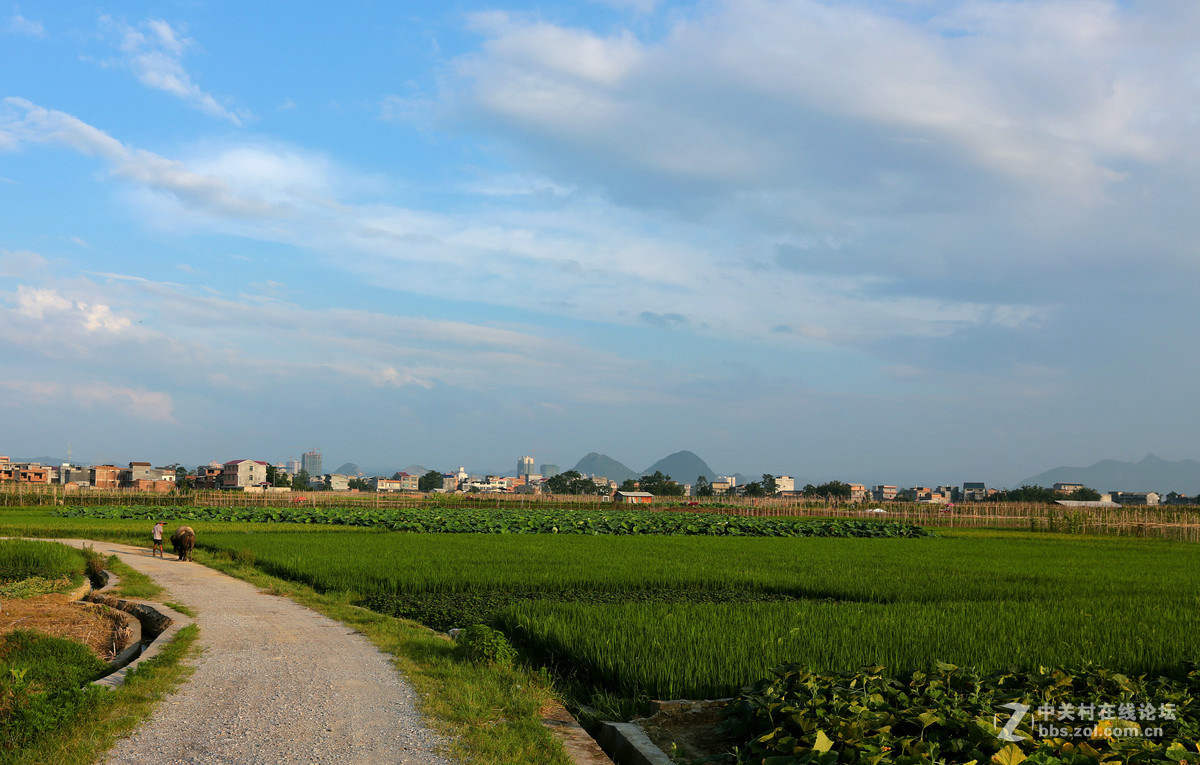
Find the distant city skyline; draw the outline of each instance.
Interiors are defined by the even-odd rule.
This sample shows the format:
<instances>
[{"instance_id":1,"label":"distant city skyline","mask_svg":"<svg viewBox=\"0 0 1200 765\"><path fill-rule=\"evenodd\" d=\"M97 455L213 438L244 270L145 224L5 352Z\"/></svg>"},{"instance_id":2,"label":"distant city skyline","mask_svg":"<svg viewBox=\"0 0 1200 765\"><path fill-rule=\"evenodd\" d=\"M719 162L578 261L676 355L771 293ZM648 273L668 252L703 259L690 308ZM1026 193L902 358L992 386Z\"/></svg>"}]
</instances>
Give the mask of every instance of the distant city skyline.
<instances>
[{"instance_id":1,"label":"distant city skyline","mask_svg":"<svg viewBox=\"0 0 1200 765\"><path fill-rule=\"evenodd\" d=\"M780 476L790 476L797 488L809 483L818 484L833 480L863 484L868 487L884 485L913 486L955 486L977 481L991 488L1015 488L1028 483L1049 487L1060 481L1080 480L1087 487L1101 491L1121 490L1130 491L1160 490L1164 494L1174 490L1188 495L1200 493L1200 462L1189 459L1170 461L1151 454L1138 461L1103 460L1091 465L1059 465L1010 481L994 480L981 476L959 476L941 475L935 480L891 475L881 478L864 471L832 476L810 476L786 470L726 470L708 465L715 476L741 475L747 481L757 480L764 473ZM415 465L444 472L456 472L460 467L473 476L498 475L521 475L529 454L517 459L517 470L506 470L494 465L471 466L461 462L443 465L414 461L390 467L352 460L338 460L337 465L355 464L368 476L386 477ZM308 451L310 471L302 460L264 459L267 464L281 465L293 473L303 467L310 475L319 475L336 470L323 471L321 450ZM33 460L49 466L56 466L67 461L52 455L37 456L17 452L14 461ZM577 467L586 454L566 467L545 463L540 466L538 475L544 478ZM174 460L152 461L148 463L160 467L178 462L190 467L225 463L224 458L193 462ZM132 461L128 459L99 460L75 459L74 465L110 464L120 466ZM680 471L667 471L678 483L693 483L697 476L685 475ZM614 459L635 473L649 473L658 462L637 469L610 455L602 455Z\"/></svg>"},{"instance_id":2,"label":"distant city skyline","mask_svg":"<svg viewBox=\"0 0 1200 765\"><path fill-rule=\"evenodd\" d=\"M1200 82L1191 76L1200 9L1189 3L821 0L597 0L585 3L411 2L384 6L212 2L168 5L133 0L118 5L24 4L0 8L0 439L23 452L102 461L163 458L191 464L246 457L283 461L319 444L328 464L469 466L508 471L521 454L564 468L594 450L639 469L672 452L691 449L722 472L780 471L808 480L1012 483L1062 464L1198 456L1195 327L1200 326L1197 110Z\"/></svg>"}]
</instances>

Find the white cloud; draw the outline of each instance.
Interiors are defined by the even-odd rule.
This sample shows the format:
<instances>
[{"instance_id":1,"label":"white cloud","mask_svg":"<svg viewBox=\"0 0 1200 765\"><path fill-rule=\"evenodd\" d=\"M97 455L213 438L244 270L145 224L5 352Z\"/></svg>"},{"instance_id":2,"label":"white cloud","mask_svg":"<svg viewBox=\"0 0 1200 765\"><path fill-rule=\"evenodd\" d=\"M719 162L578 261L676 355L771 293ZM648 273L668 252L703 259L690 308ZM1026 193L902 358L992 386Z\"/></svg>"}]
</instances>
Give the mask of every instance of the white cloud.
<instances>
[{"instance_id":1,"label":"white cloud","mask_svg":"<svg viewBox=\"0 0 1200 765\"><path fill-rule=\"evenodd\" d=\"M18 13L8 18L6 29L11 32L36 37L45 37L46 33L43 25L40 21L30 20Z\"/></svg>"},{"instance_id":2,"label":"white cloud","mask_svg":"<svg viewBox=\"0 0 1200 765\"><path fill-rule=\"evenodd\" d=\"M195 44L193 40L184 36L166 21L151 18L136 27L103 15L100 19L101 29L111 36L115 45L121 53L121 62L146 86L173 95L205 113L240 125L252 116L247 110L228 108L194 82L181 61L185 52Z\"/></svg>"},{"instance_id":3,"label":"white cloud","mask_svg":"<svg viewBox=\"0 0 1200 765\"><path fill-rule=\"evenodd\" d=\"M647 218L585 195L570 195L557 207L529 210L520 207L437 212L346 200L352 195L380 193L386 184L342 170L326 158L280 146L253 144L215 147L185 161L133 149L72 116L41 108L20 99L8 99L9 117L0 117L0 135L9 135L15 143L58 143L106 159L113 175L133 183L145 219L157 226L186 226L306 248L327 257L331 265L382 286L446 298L477 300L600 321L636 325L644 312L685 316L695 330L723 337L758 336L776 325L833 327L833 341L850 343L891 334L942 335L958 327L990 322L998 313L969 301L912 297L890 298L875 294L876 278L818 276L782 270L768 281L729 255L752 246L769 253L775 246L770 237L721 241L702 227L655 222L647 234ZM1027 309L1011 305L1003 314L1009 318ZM513 188L513 176L501 176L496 183ZM817 335L799 332L791 336L799 342ZM561 187L543 187L552 197Z\"/></svg>"},{"instance_id":4,"label":"white cloud","mask_svg":"<svg viewBox=\"0 0 1200 765\"><path fill-rule=\"evenodd\" d=\"M131 386L117 385L101 381L79 382L67 384L52 381L0 379L0 388L20 395L22 399L44 406L72 404L84 410L113 409L125 416L150 422L171 424L175 422L173 398L169 393Z\"/></svg>"},{"instance_id":5,"label":"white cloud","mask_svg":"<svg viewBox=\"0 0 1200 765\"><path fill-rule=\"evenodd\" d=\"M192 172L181 161L168 159L148 151L131 149L102 131L66 113L41 107L21 98L9 97L3 100L4 110L0 111L0 149L16 150L26 143L63 145L90 156L98 156L107 162L113 175L138 185L153 193L166 195L190 209L237 218L268 217L286 214L284 210L260 198L236 195L226 179L214 175Z\"/></svg>"},{"instance_id":6,"label":"white cloud","mask_svg":"<svg viewBox=\"0 0 1200 765\"><path fill-rule=\"evenodd\" d=\"M1186 39L1171 39L1172 18L1151 20L1110 0L1054 0L1036 3L965 2L949 4L922 23L889 15L874 4L807 1L726 0L677 17L661 42L643 42L624 30L605 35L497 14L478 16L475 26L488 36L479 53L459 60L460 88L446 95L465 117L498 129L548 164L558 178L584 179L619 195L649 201L638 189L682 199L716 190L725 197L754 190L757 196L790 189L836 201L830 192L844 186L859 198L897 179L919 191L959 175L971 196L990 194L989 184L971 183L971 174L1032 197L1103 202L1112 186L1127 177L1127 162L1157 162L1182 151L1194 162L1197 152L1181 140L1195 130L1197 119L1186 105L1200 95L1195 79L1180 74L1194 69L1199 55Z\"/></svg>"},{"instance_id":7,"label":"white cloud","mask_svg":"<svg viewBox=\"0 0 1200 765\"><path fill-rule=\"evenodd\" d=\"M48 267L48 262L45 258L34 252L26 250L12 251L0 248L0 277L27 278L37 275Z\"/></svg>"},{"instance_id":8,"label":"white cloud","mask_svg":"<svg viewBox=\"0 0 1200 765\"><path fill-rule=\"evenodd\" d=\"M316 380L352 395L367 389L453 390L476 394L516 388L567 399L641 401L656 396L646 388L661 375L645 364L530 328L409 317L352 309L310 309L259 295L227 295L121 274L96 274L104 279L64 281L42 274L37 285L19 284L15 292L0 296L0 344L31 358L67 364L73 371L105 377L134 388L151 378L168 388L234 388L269 397ZM77 294L90 294L91 301L78 300Z\"/></svg>"},{"instance_id":9,"label":"white cloud","mask_svg":"<svg viewBox=\"0 0 1200 765\"><path fill-rule=\"evenodd\" d=\"M132 326L132 320L117 315L106 305L69 299L53 289L38 289L18 284L15 300L15 315L39 322L53 322L64 332L80 327L87 332L119 333Z\"/></svg>"},{"instance_id":10,"label":"white cloud","mask_svg":"<svg viewBox=\"0 0 1200 765\"><path fill-rule=\"evenodd\" d=\"M619 10L632 11L641 14L649 14L655 11L660 4L661 0L592 0L592 2L613 7Z\"/></svg>"}]
</instances>

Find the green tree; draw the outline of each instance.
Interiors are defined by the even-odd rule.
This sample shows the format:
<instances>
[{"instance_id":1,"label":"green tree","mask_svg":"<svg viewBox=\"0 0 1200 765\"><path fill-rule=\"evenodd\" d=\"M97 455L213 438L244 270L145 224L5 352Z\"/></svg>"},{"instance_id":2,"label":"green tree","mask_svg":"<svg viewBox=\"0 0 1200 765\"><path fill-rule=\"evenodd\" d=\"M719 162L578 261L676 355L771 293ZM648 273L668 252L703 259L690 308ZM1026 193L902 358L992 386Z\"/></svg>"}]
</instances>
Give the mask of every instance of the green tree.
<instances>
[{"instance_id":1,"label":"green tree","mask_svg":"<svg viewBox=\"0 0 1200 765\"><path fill-rule=\"evenodd\" d=\"M1024 485L1017 489L998 491L990 500L1000 502L1019 502L1051 504L1061 497L1053 489L1035 485Z\"/></svg>"},{"instance_id":2,"label":"green tree","mask_svg":"<svg viewBox=\"0 0 1200 765\"><path fill-rule=\"evenodd\" d=\"M443 474L436 470L430 470L418 479L418 488L420 491L427 492L442 488L443 484Z\"/></svg>"},{"instance_id":3,"label":"green tree","mask_svg":"<svg viewBox=\"0 0 1200 765\"><path fill-rule=\"evenodd\" d=\"M569 494L572 482L582 476L577 470L569 470L556 474L545 481L545 487L550 493L557 494Z\"/></svg>"},{"instance_id":4,"label":"green tree","mask_svg":"<svg viewBox=\"0 0 1200 765\"><path fill-rule=\"evenodd\" d=\"M1101 497L1100 493L1093 489L1086 487L1081 487L1069 493L1065 498L1069 500L1082 501L1099 501Z\"/></svg>"},{"instance_id":5,"label":"green tree","mask_svg":"<svg viewBox=\"0 0 1200 765\"><path fill-rule=\"evenodd\" d=\"M684 492L683 486L672 480L670 476L663 474L660 470L650 475L643 475L638 483L642 490L657 496L682 496Z\"/></svg>"},{"instance_id":6,"label":"green tree","mask_svg":"<svg viewBox=\"0 0 1200 765\"><path fill-rule=\"evenodd\" d=\"M852 492L850 484L834 480L820 485L807 484L803 489L805 496L813 497L840 498L848 499L852 496Z\"/></svg>"},{"instance_id":7,"label":"green tree","mask_svg":"<svg viewBox=\"0 0 1200 765\"><path fill-rule=\"evenodd\" d=\"M558 474L548 479L545 484L550 493L578 495L607 494L609 490L607 486L598 484L590 478L585 477L576 470L569 470Z\"/></svg>"},{"instance_id":8,"label":"green tree","mask_svg":"<svg viewBox=\"0 0 1200 765\"><path fill-rule=\"evenodd\" d=\"M710 497L714 495L714 490L705 475L698 476L694 485L694 492L696 496L703 497Z\"/></svg>"},{"instance_id":9,"label":"green tree","mask_svg":"<svg viewBox=\"0 0 1200 765\"><path fill-rule=\"evenodd\" d=\"M268 465L266 469L266 476L268 485L274 487L284 487L291 486L292 478L284 471L272 465Z\"/></svg>"},{"instance_id":10,"label":"green tree","mask_svg":"<svg viewBox=\"0 0 1200 765\"><path fill-rule=\"evenodd\" d=\"M761 482L756 481L745 484L743 488L743 495L749 497L762 497L766 495L766 490Z\"/></svg>"},{"instance_id":11,"label":"green tree","mask_svg":"<svg viewBox=\"0 0 1200 765\"><path fill-rule=\"evenodd\" d=\"M355 477L350 479L349 480L348 485L351 490L368 491L373 491L368 480L360 477Z\"/></svg>"},{"instance_id":12,"label":"green tree","mask_svg":"<svg viewBox=\"0 0 1200 765\"><path fill-rule=\"evenodd\" d=\"M766 473L762 475L761 484L766 495L769 496L774 496L778 491L775 477L772 474Z\"/></svg>"},{"instance_id":13,"label":"green tree","mask_svg":"<svg viewBox=\"0 0 1200 765\"><path fill-rule=\"evenodd\" d=\"M300 469L292 478L292 489L295 491L303 491L308 490L309 475L306 470Z\"/></svg>"},{"instance_id":14,"label":"green tree","mask_svg":"<svg viewBox=\"0 0 1200 765\"><path fill-rule=\"evenodd\" d=\"M620 485L618 490L622 492L634 492L640 490L636 480L631 478L626 478Z\"/></svg>"}]
</instances>

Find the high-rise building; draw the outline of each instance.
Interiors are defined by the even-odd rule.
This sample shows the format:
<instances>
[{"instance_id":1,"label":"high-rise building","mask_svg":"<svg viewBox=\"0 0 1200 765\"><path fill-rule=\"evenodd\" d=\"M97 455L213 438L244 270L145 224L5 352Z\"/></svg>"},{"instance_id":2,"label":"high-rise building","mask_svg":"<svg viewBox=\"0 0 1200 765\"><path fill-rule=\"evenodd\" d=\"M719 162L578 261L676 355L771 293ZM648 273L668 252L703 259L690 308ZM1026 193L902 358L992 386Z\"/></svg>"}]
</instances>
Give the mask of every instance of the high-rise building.
<instances>
[{"instance_id":1,"label":"high-rise building","mask_svg":"<svg viewBox=\"0 0 1200 765\"><path fill-rule=\"evenodd\" d=\"M562 472L559 466L554 464L541 464L540 469L541 475L546 478L552 477Z\"/></svg>"},{"instance_id":2,"label":"high-rise building","mask_svg":"<svg viewBox=\"0 0 1200 765\"><path fill-rule=\"evenodd\" d=\"M314 449L304 453L301 460L301 468L311 477L323 475L322 453L318 450Z\"/></svg>"},{"instance_id":3,"label":"high-rise building","mask_svg":"<svg viewBox=\"0 0 1200 765\"><path fill-rule=\"evenodd\" d=\"M526 476L526 477L534 473L534 458L531 456L524 456L518 459L517 468L517 473L518 477Z\"/></svg>"}]
</instances>

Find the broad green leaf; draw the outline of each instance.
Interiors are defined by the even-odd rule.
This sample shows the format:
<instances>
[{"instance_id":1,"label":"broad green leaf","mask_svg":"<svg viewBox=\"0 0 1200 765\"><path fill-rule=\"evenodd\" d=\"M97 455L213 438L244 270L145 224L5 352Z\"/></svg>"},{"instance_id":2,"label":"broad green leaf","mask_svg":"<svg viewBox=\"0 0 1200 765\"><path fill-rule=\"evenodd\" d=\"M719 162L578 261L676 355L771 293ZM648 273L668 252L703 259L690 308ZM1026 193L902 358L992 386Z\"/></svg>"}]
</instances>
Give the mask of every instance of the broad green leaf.
<instances>
[{"instance_id":1,"label":"broad green leaf","mask_svg":"<svg viewBox=\"0 0 1200 765\"><path fill-rule=\"evenodd\" d=\"M834 743L822 730L818 730L817 733L815 742L813 746L813 750L823 753L828 752L832 747Z\"/></svg>"}]
</instances>

